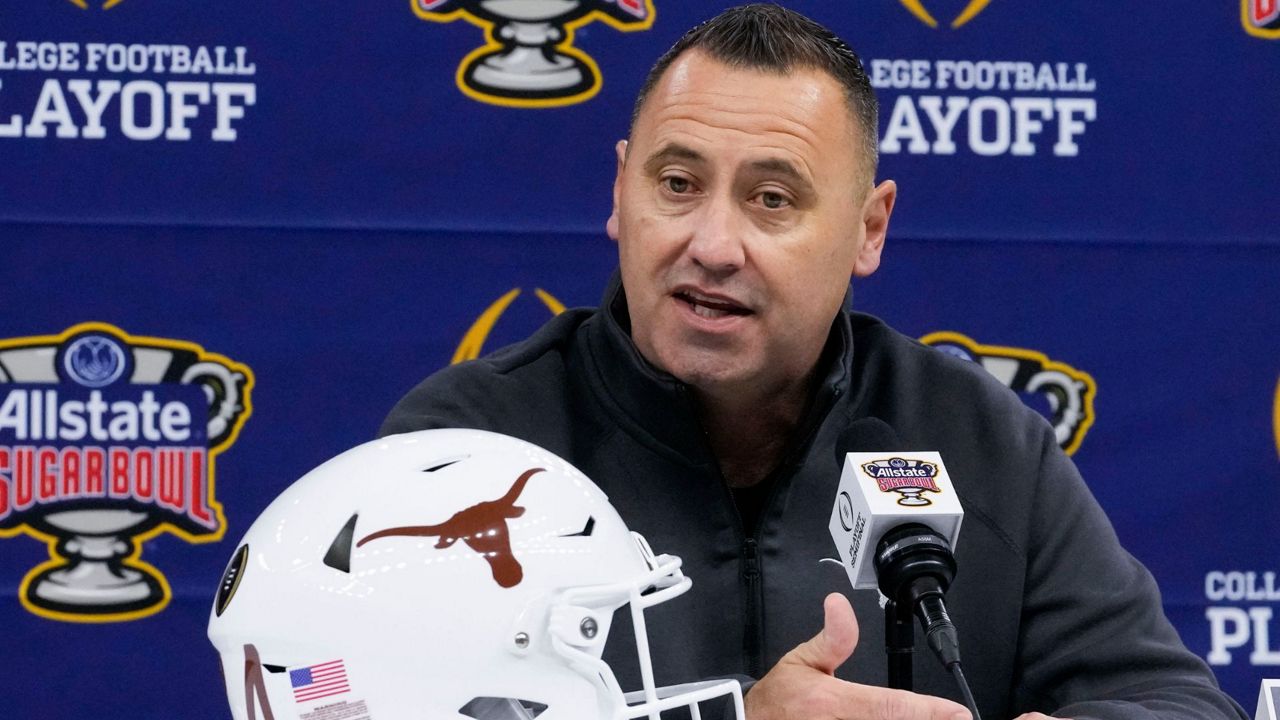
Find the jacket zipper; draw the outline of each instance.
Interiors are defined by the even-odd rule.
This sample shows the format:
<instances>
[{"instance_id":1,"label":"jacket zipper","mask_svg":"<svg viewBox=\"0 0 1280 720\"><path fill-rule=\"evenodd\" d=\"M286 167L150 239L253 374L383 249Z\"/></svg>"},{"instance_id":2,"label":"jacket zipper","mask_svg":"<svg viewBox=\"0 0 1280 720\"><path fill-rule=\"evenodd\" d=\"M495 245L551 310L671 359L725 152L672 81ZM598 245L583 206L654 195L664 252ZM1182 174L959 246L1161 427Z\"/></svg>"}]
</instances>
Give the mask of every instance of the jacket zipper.
<instances>
[{"instance_id":1,"label":"jacket zipper","mask_svg":"<svg viewBox=\"0 0 1280 720\"><path fill-rule=\"evenodd\" d=\"M747 623L744 629L744 641L743 652L746 659L746 674L757 679L761 677L763 635L762 589L760 581L760 571L756 538L747 536L742 544L743 568L743 579L746 586L746 607Z\"/></svg>"},{"instance_id":2,"label":"jacket zipper","mask_svg":"<svg viewBox=\"0 0 1280 720\"><path fill-rule=\"evenodd\" d=\"M763 614L763 588L761 580L761 565L756 537L748 534L735 498L723 475L719 473L722 486L737 519L737 534L742 538L741 553L743 561L742 580L745 587L746 609L746 625L744 629L743 648L745 671L748 676L758 680L763 674L764 619ZM768 510L775 501L779 485L783 479L780 475L784 472L794 474L800 451L808 447L821 424L817 422L806 429L803 437L784 454L784 458L775 471L764 481L773 483L760 510L756 531L760 531ZM821 415L824 419L842 393L839 388L835 388L832 397ZM678 395L689 404L688 387L678 382L675 388ZM708 456L714 458L708 449Z\"/></svg>"},{"instance_id":3,"label":"jacket zipper","mask_svg":"<svg viewBox=\"0 0 1280 720\"><path fill-rule=\"evenodd\" d=\"M763 668L764 630L763 585L761 581L761 565L756 538L746 533L742 517L732 493L726 483L725 488L739 521L738 528L742 537L743 579L745 585L747 625L744 631L744 653L747 675L758 680L767 668ZM769 510L776 501L776 497L784 480L788 482L798 469L803 450L808 448L822 423L817 421L804 431L804 436L785 453L783 460L778 467L766 480L771 486L759 511L755 533L761 532ZM842 393L840 388L834 388L832 396L821 416L825 418Z\"/></svg>"}]
</instances>

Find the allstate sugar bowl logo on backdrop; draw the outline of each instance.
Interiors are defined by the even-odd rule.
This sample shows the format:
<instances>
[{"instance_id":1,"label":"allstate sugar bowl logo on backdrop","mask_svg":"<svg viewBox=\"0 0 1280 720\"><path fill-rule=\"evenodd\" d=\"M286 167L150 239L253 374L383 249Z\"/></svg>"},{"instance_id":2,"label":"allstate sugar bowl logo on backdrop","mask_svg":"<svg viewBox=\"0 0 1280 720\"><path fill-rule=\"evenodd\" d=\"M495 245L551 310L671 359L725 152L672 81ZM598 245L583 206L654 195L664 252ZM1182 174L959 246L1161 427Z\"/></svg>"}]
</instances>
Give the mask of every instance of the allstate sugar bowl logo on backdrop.
<instances>
[{"instance_id":1,"label":"allstate sugar bowl logo on backdrop","mask_svg":"<svg viewBox=\"0 0 1280 720\"><path fill-rule=\"evenodd\" d=\"M450 22L461 19L484 29L485 45L467 55L457 69L456 82L465 95L482 102L515 107L554 107L582 102L594 96L601 86L602 77L596 61L573 45L575 29L597 19L620 31L645 30L652 26L655 14L652 0L411 0L414 12L422 19L435 22Z\"/></svg>"},{"instance_id":2,"label":"allstate sugar bowl logo on backdrop","mask_svg":"<svg viewBox=\"0 0 1280 720\"><path fill-rule=\"evenodd\" d=\"M1096 383L1090 375L1064 363L1052 360L1042 353L1028 349L981 344L957 332L941 331L922 336L921 342L955 357L977 363L998 380L1027 399L1032 398L1030 405L1045 404L1044 412L1054 429L1056 440L1066 453L1071 454L1077 450L1094 421L1094 399L1096 395Z\"/></svg>"},{"instance_id":3,"label":"allstate sugar bowl logo on backdrop","mask_svg":"<svg viewBox=\"0 0 1280 720\"><path fill-rule=\"evenodd\" d=\"M249 395L254 380L249 368L186 341L131 336L108 323L83 323L58 335L0 340L0 537L9 538L25 533L47 543L51 559L28 572L18 589L21 602L31 612L50 619L84 622L109 622L140 618L161 611L171 598L170 588L161 571L140 559L144 542L167 530L192 544L220 540L226 527L222 509L215 496L214 457L233 443L251 410Z\"/></svg>"},{"instance_id":4,"label":"allstate sugar bowl logo on backdrop","mask_svg":"<svg viewBox=\"0 0 1280 720\"><path fill-rule=\"evenodd\" d=\"M1245 29L1250 35L1268 39L1280 39L1280 0L1241 0L1241 19Z\"/></svg>"},{"instance_id":5,"label":"allstate sugar bowl logo on backdrop","mask_svg":"<svg viewBox=\"0 0 1280 720\"><path fill-rule=\"evenodd\" d=\"M955 18L948 23L951 29L957 29L963 26L979 14L992 0L969 0L965 6ZM939 28L939 22L925 6L923 0L899 0L916 18L930 27Z\"/></svg>"}]
</instances>

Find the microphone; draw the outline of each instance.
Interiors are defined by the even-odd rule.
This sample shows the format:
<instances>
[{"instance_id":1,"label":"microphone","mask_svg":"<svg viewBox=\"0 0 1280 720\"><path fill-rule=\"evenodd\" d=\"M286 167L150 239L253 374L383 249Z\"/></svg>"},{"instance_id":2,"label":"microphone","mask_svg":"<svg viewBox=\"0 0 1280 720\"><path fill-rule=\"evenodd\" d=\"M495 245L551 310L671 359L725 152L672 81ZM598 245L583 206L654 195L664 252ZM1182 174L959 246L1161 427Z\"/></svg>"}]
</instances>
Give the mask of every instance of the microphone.
<instances>
[{"instance_id":1,"label":"microphone","mask_svg":"<svg viewBox=\"0 0 1280 720\"><path fill-rule=\"evenodd\" d=\"M938 452L906 452L899 450L900 442L892 428L878 418L863 418L851 424L841 435L836 447L836 457L842 472L830 523L830 530L854 589L881 589L892 601L898 588L895 578L885 577L894 592L884 591L872 556L879 555L875 550L892 529L909 524L923 525L935 533L948 554L958 535L963 512Z\"/></svg>"},{"instance_id":2,"label":"microphone","mask_svg":"<svg viewBox=\"0 0 1280 720\"><path fill-rule=\"evenodd\" d=\"M956 679L974 720L981 720L961 669L958 636L946 610L944 596L957 571L952 548L959 534L963 511L941 458L936 451L904 451L893 428L877 418L865 418L852 423L842 434L836 446L836 458L842 472L829 529L854 589L878 589L892 603L886 607L886 648L890 655L890 686L910 689L911 613L916 614L932 651Z\"/></svg>"},{"instance_id":3,"label":"microphone","mask_svg":"<svg viewBox=\"0 0 1280 720\"><path fill-rule=\"evenodd\" d=\"M960 662L958 636L946 610L943 597L954 576L956 565L950 544L929 526L918 523L907 523L890 529L877 545L874 563L880 581L879 589L887 597L914 610L926 634L927 644L947 669Z\"/></svg>"}]
</instances>

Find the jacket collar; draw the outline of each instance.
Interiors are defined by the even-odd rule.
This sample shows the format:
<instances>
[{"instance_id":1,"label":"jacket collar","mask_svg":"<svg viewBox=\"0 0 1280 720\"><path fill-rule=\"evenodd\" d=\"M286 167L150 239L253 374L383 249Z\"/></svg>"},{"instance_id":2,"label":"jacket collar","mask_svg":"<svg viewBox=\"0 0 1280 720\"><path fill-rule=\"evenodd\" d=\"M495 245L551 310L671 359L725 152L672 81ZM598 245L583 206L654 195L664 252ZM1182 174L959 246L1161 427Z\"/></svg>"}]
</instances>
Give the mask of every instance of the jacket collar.
<instances>
[{"instance_id":1,"label":"jacket collar","mask_svg":"<svg viewBox=\"0 0 1280 720\"><path fill-rule=\"evenodd\" d=\"M588 336L592 384L602 391L605 401L633 435L656 446L659 451L676 453L686 462L715 465L707 444L690 389L678 379L650 364L640 353L631 338L627 302L619 273L615 271L602 299L600 311L591 321ZM819 361L821 379L812 396L809 405L785 455L783 462L799 460L815 430L828 415L837 398L849 392L853 347L847 295L843 306L833 322L831 332Z\"/></svg>"}]
</instances>

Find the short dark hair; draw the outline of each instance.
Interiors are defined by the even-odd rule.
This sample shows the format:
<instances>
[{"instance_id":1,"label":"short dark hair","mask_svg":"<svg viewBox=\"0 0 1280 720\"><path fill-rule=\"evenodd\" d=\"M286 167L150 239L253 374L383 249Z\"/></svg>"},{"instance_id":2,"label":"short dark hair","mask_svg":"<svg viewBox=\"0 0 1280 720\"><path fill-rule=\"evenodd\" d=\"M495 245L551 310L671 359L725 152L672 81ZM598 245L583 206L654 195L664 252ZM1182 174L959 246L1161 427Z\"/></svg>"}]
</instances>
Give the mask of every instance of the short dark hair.
<instances>
[{"instance_id":1,"label":"short dark hair","mask_svg":"<svg viewBox=\"0 0 1280 720\"><path fill-rule=\"evenodd\" d=\"M631 119L632 132L645 101L670 65L684 52L695 48L732 67L786 73L797 67L820 70L829 74L844 88L847 102L861 138L870 173L873 180L878 156L878 103L868 77L858 56L850 46L828 29L805 16L774 4L755 3L729 9L686 32L651 68L637 97Z\"/></svg>"}]
</instances>

